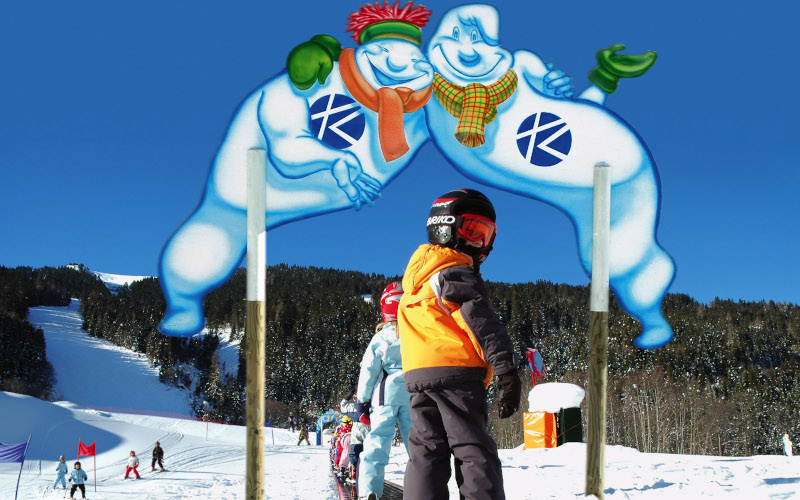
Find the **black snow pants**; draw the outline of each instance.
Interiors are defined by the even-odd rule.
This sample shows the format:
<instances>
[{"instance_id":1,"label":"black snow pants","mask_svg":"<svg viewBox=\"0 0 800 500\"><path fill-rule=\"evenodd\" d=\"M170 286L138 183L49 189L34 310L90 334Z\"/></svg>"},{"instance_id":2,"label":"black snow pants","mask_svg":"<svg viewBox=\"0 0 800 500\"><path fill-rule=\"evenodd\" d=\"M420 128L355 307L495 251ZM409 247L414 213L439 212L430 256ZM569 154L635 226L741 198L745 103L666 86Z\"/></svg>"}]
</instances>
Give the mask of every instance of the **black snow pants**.
<instances>
[{"instance_id":1,"label":"black snow pants","mask_svg":"<svg viewBox=\"0 0 800 500\"><path fill-rule=\"evenodd\" d=\"M85 498L85 488L84 484L73 484L71 488L70 494L70 498L73 498L74 493L75 494L76 490L80 489L82 497L83 498Z\"/></svg>"},{"instance_id":2,"label":"black snow pants","mask_svg":"<svg viewBox=\"0 0 800 500\"><path fill-rule=\"evenodd\" d=\"M412 424L408 441L409 458L404 479L404 497L416 500L445 500L449 498L447 484L451 476L450 455L454 455L455 475L461 499L476 500L505 500L501 466L495 443L487 431L487 418L486 391L482 382L478 381L456 385L411 392L410 409Z\"/></svg>"}]
</instances>

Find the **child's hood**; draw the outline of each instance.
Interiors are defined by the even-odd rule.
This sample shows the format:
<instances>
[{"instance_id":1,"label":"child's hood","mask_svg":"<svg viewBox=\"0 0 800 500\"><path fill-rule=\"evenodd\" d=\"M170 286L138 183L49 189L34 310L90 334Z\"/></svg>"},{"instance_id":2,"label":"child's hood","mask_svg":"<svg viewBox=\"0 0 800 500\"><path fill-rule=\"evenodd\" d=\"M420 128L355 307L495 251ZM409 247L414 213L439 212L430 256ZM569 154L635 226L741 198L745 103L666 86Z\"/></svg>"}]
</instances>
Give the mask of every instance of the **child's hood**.
<instances>
[{"instance_id":1,"label":"child's hood","mask_svg":"<svg viewBox=\"0 0 800 500\"><path fill-rule=\"evenodd\" d=\"M473 266L472 258L456 250L436 245L427 244L423 244L415 251L410 260L403 279L403 288L408 295L417 295L424 284L428 282L433 275L443 269L457 265Z\"/></svg>"}]
</instances>

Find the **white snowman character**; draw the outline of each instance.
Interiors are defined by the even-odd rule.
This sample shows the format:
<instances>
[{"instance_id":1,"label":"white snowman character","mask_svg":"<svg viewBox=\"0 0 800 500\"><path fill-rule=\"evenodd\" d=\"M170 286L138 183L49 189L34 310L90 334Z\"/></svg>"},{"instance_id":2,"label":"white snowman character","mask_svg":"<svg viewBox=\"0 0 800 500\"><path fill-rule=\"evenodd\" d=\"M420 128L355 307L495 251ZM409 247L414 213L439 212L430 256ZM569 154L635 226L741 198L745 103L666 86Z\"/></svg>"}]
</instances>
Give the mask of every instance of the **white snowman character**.
<instances>
[{"instance_id":1,"label":"white snowman character","mask_svg":"<svg viewBox=\"0 0 800 500\"><path fill-rule=\"evenodd\" d=\"M266 152L266 229L271 229L288 222L372 203L379 193L409 162L428 137L423 108L430 96L433 71L420 49L421 29L431 12L422 7L395 9L387 8L363 8L350 16L350 29L361 46L342 50L337 64L338 41L319 35L299 48L312 55L294 58L331 73L324 84L297 89L284 71L262 85L243 101L231 122L211 167L205 190L199 205L168 240L160 257L159 275L167 303L167 311L158 329L171 336L190 336L204 328L203 296L226 281L242 260L246 247L246 158L248 149L263 148Z\"/></svg>"},{"instance_id":2,"label":"white snowman character","mask_svg":"<svg viewBox=\"0 0 800 500\"><path fill-rule=\"evenodd\" d=\"M594 83L577 98L571 98L571 80L528 51L509 52L500 45L498 12L489 5L468 5L450 10L443 18L427 47L427 55L437 74L433 84L435 98L425 107L430 136L452 164L467 177L503 190L543 201L566 213L575 226L581 262L587 273L591 272L593 166L601 161L610 165L611 188L610 285L622 307L642 324L643 332L635 341L636 346L655 349L669 342L674 335L661 310L661 302L676 272L673 261L656 240L660 193L659 180L654 161L639 135L619 117L602 106L606 96L616 88L616 79L641 75L656 60L653 52L637 56L616 56L621 44L597 53L599 65L589 76Z\"/></svg>"}]
</instances>

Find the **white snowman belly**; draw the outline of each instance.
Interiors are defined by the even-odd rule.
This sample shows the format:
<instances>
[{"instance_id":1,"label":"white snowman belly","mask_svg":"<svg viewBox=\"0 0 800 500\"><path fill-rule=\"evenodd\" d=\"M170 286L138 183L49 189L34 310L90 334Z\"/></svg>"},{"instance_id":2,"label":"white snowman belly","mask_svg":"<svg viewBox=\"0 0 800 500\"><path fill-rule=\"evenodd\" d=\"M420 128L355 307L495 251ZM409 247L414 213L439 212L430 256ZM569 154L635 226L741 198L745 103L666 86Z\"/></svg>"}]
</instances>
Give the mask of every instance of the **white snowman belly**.
<instances>
[{"instance_id":1,"label":"white snowman belly","mask_svg":"<svg viewBox=\"0 0 800 500\"><path fill-rule=\"evenodd\" d=\"M458 167L476 176L489 176L495 184L505 177L512 183L543 183L550 187L588 187L592 185L594 164L604 161L612 167L612 185L628 180L643 168L650 168L650 158L636 134L623 122L603 108L583 101L542 97L521 82L513 96L499 106L496 118L485 126L486 143L476 148L469 148L458 143L454 136L457 121L437 103L432 107L429 122L433 135Z\"/></svg>"}]
</instances>

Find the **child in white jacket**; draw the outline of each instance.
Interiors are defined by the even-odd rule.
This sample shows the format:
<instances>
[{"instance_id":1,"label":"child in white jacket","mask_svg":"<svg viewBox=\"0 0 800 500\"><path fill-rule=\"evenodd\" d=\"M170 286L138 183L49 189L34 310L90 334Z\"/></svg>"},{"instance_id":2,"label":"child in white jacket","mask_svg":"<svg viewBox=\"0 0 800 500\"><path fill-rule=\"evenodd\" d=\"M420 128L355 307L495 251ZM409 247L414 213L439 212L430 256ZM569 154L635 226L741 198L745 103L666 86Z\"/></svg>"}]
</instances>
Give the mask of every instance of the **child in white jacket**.
<instances>
[{"instance_id":1,"label":"child in white jacket","mask_svg":"<svg viewBox=\"0 0 800 500\"><path fill-rule=\"evenodd\" d=\"M131 451L127 462L126 471L124 479L127 479L131 471L133 471L136 477L136 479L140 479L137 469L139 464L139 460L134 451Z\"/></svg>"}]
</instances>

